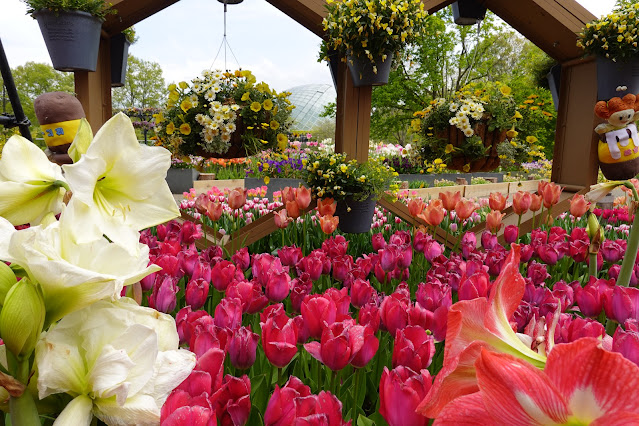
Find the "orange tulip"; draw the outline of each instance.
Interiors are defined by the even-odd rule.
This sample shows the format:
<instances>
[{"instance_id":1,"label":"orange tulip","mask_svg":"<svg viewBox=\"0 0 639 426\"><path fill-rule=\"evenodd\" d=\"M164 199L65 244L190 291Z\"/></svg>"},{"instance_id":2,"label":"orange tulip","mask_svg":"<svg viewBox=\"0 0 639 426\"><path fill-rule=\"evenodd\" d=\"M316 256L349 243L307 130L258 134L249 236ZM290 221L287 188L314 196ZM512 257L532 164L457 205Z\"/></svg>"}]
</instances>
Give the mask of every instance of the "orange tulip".
<instances>
[{"instance_id":1,"label":"orange tulip","mask_svg":"<svg viewBox=\"0 0 639 426\"><path fill-rule=\"evenodd\" d=\"M455 206L455 211L458 217L461 221L468 219L471 215L476 209L477 207L473 201L464 199L460 199Z\"/></svg>"},{"instance_id":2,"label":"orange tulip","mask_svg":"<svg viewBox=\"0 0 639 426\"><path fill-rule=\"evenodd\" d=\"M501 211L505 209L507 199L502 193L498 192L496 193L490 193L489 198L489 205L492 210L494 210Z\"/></svg>"},{"instance_id":3,"label":"orange tulip","mask_svg":"<svg viewBox=\"0 0 639 426\"><path fill-rule=\"evenodd\" d=\"M461 200L461 195L460 191L455 192L449 191L439 192L439 198L442 202L445 209L450 212L455 209L456 204Z\"/></svg>"},{"instance_id":4,"label":"orange tulip","mask_svg":"<svg viewBox=\"0 0 639 426\"><path fill-rule=\"evenodd\" d=\"M580 194L575 194L570 202L570 212L574 217L579 218L585 214L590 206L590 203L586 201L584 195Z\"/></svg>"},{"instance_id":5,"label":"orange tulip","mask_svg":"<svg viewBox=\"0 0 639 426\"><path fill-rule=\"evenodd\" d=\"M541 195L543 195L544 190L545 188L549 183L548 181L540 180L538 184L538 188L537 193Z\"/></svg>"},{"instance_id":6,"label":"orange tulip","mask_svg":"<svg viewBox=\"0 0 639 426\"><path fill-rule=\"evenodd\" d=\"M492 210L486 217L486 229L495 234L500 230L503 225L502 222L502 218L506 215L497 210Z\"/></svg>"},{"instance_id":7,"label":"orange tulip","mask_svg":"<svg viewBox=\"0 0 639 426\"><path fill-rule=\"evenodd\" d=\"M214 221L214 222L219 220L223 212L223 206L220 202L215 202L211 204L209 209L207 209L206 215L210 220Z\"/></svg>"},{"instance_id":8,"label":"orange tulip","mask_svg":"<svg viewBox=\"0 0 639 426\"><path fill-rule=\"evenodd\" d=\"M295 199L296 189L291 187L286 187L281 190L282 197L282 202L286 203L288 201L295 201Z\"/></svg>"},{"instance_id":9,"label":"orange tulip","mask_svg":"<svg viewBox=\"0 0 639 426\"><path fill-rule=\"evenodd\" d=\"M293 219L297 219L300 215L300 209L296 201L286 201L286 209L288 213L288 216Z\"/></svg>"},{"instance_id":10,"label":"orange tulip","mask_svg":"<svg viewBox=\"0 0 639 426\"><path fill-rule=\"evenodd\" d=\"M322 199L317 199L317 209L320 216L330 215L331 216L335 214L336 208L337 203L335 202L333 198L326 198Z\"/></svg>"},{"instance_id":11,"label":"orange tulip","mask_svg":"<svg viewBox=\"0 0 639 426\"><path fill-rule=\"evenodd\" d=\"M339 218L331 215L324 215L320 217L320 226L323 232L328 235L332 234L337 228L339 222Z\"/></svg>"},{"instance_id":12,"label":"orange tulip","mask_svg":"<svg viewBox=\"0 0 639 426\"><path fill-rule=\"evenodd\" d=\"M300 210L304 210L310 205L311 199L311 193L309 188L302 186L297 189L295 196L295 199L298 205Z\"/></svg>"},{"instance_id":13,"label":"orange tulip","mask_svg":"<svg viewBox=\"0 0 639 426\"><path fill-rule=\"evenodd\" d=\"M229 193L228 198L228 203L230 208L234 210L241 208L246 202L247 190L239 187L234 189Z\"/></svg>"},{"instance_id":14,"label":"orange tulip","mask_svg":"<svg viewBox=\"0 0 639 426\"><path fill-rule=\"evenodd\" d=\"M292 218L288 217L287 211L286 209L282 209L274 213L274 219L275 223L278 228L283 229L287 227L289 223L293 220Z\"/></svg>"},{"instance_id":15,"label":"orange tulip","mask_svg":"<svg viewBox=\"0 0 639 426\"><path fill-rule=\"evenodd\" d=\"M441 199L437 199L431 201L423 210L417 217L421 218L423 220L427 223L432 226L438 226L442 222L445 215L443 204Z\"/></svg>"},{"instance_id":16,"label":"orange tulip","mask_svg":"<svg viewBox=\"0 0 639 426\"><path fill-rule=\"evenodd\" d=\"M530 210L534 212L536 212L540 210L542 205L543 198L541 195L537 194L531 194L531 199Z\"/></svg>"},{"instance_id":17,"label":"orange tulip","mask_svg":"<svg viewBox=\"0 0 639 426\"><path fill-rule=\"evenodd\" d=\"M560 196L562 191L562 187L554 183L550 182L544 186L542 195L543 199L543 203L544 207L548 209L559 202Z\"/></svg>"},{"instance_id":18,"label":"orange tulip","mask_svg":"<svg viewBox=\"0 0 639 426\"><path fill-rule=\"evenodd\" d=\"M423 210L425 206L425 203L420 199L419 199L414 198L409 200L408 205L409 212L411 216L415 217L419 215Z\"/></svg>"},{"instance_id":19,"label":"orange tulip","mask_svg":"<svg viewBox=\"0 0 639 426\"><path fill-rule=\"evenodd\" d=\"M531 193L523 191L519 191L513 195L513 211L518 215L522 215L526 213L530 209L532 200Z\"/></svg>"},{"instance_id":20,"label":"orange tulip","mask_svg":"<svg viewBox=\"0 0 639 426\"><path fill-rule=\"evenodd\" d=\"M205 214L208 209L208 207L211 203L211 201L208 195L208 194L203 193L199 195L198 196L195 201L194 206L197 212L201 214Z\"/></svg>"}]
</instances>

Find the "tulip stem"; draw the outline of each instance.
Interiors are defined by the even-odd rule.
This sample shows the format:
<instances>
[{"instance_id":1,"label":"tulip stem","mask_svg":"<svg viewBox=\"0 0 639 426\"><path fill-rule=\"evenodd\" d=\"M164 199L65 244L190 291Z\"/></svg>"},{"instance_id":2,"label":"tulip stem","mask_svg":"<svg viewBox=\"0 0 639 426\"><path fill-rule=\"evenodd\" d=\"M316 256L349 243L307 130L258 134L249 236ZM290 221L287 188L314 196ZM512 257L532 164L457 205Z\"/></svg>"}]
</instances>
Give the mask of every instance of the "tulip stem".
<instances>
[{"instance_id":1,"label":"tulip stem","mask_svg":"<svg viewBox=\"0 0 639 426\"><path fill-rule=\"evenodd\" d=\"M625 286L629 286L630 280L635 263L636 258L639 247L639 214L635 211L634 217L631 229L629 234L626 251L626 254L623 259L620 272L616 282L617 285ZM630 185L635 203L639 200L639 196L636 189L634 187L631 183Z\"/></svg>"},{"instance_id":2,"label":"tulip stem","mask_svg":"<svg viewBox=\"0 0 639 426\"><path fill-rule=\"evenodd\" d=\"M360 385L360 368L355 368L355 377L354 381L355 385L355 388L353 392L353 398L351 410L351 419L357 424L358 410L359 389Z\"/></svg>"},{"instance_id":3,"label":"tulip stem","mask_svg":"<svg viewBox=\"0 0 639 426\"><path fill-rule=\"evenodd\" d=\"M516 243L519 243L520 229L521 222L522 216L522 215L518 215L517 232L517 236Z\"/></svg>"}]
</instances>

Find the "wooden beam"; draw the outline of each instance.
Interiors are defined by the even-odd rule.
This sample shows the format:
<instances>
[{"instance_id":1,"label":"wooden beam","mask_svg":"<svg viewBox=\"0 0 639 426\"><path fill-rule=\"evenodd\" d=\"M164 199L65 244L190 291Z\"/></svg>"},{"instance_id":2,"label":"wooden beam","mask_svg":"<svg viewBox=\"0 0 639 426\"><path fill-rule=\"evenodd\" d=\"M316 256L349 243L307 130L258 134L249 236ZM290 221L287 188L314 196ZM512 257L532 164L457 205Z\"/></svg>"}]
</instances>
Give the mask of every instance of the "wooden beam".
<instances>
[{"instance_id":1,"label":"wooden beam","mask_svg":"<svg viewBox=\"0 0 639 426\"><path fill-rule=\"evenodd\" d=\"M324 36L322 24L322 20L326 15L325 4L325 0L266 0L272 5L312 32L320 37Z\"/></svg>"},{"instance_id":2,"label":"wooden beam","mask_svg":"<svg viewBox=\"0 0 639 426\"><path fill-rule=\"evenodd\" d=\"M175 3L180 0L112 0L113 8L119 12L115 15L109 15L102 27L110 37L121 32L125 29L143 20Z\"/></svg>"},{"instance_id":3,"label":"wooden beam","mask_svg":"<svg viewBox=\"0 0 639 426\"><path fill-rule=\"evenodd\" d=\"M562 184L576 185L586 187L596 183L598 172L597 136L594 130L599 121L594 112L594 106L597 100L596 63L593 59L589 61L578 61L569 66L562 67L558 113L555 137L555 144L553 160L552 181Z\"/></svg>"},{"instance_id":4,"label":"wooden beam","mask_svg":"<svg viewBox=\"0 0 639 426\"><path fill-rule=\"evenodd\" d=\"M98 130L106 121L112 117L111 82L110 55L110 38L103 33L100 42L97 67L95 72L81 71L74 72L75 92L83 107L87 119L91 125L94 135Z\"/></svg>"},{"instance_id":5,"label":"wooden beam","mask_svg":"<svg viewBox=\"0 0 639 426\"><path fill-rule=\"evenodd\" d=\"M368 158L372 93L372 86L354 87L350 72L345 62L340 62L338 66L338 80L336 114L335 151L347 153L348 158L355 159L359 162L366 162Z\"/></svg>"}]
</instances>

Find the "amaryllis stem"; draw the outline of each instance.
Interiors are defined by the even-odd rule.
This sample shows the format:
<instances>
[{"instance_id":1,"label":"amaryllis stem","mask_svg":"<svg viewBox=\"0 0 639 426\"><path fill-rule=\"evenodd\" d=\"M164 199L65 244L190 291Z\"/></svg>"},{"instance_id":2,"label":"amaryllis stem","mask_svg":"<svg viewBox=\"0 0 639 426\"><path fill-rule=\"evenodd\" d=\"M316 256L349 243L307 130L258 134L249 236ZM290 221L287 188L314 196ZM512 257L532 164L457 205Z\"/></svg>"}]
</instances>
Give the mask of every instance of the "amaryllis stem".
<instances>
[{"instance_id":1,"label":"amaryllis stem","mask_svg":"<svg viewBox=\"0 0 639 426\"><path fill-rule=\"evenodd\" d=\"M623 259L620 272L616 282L617 285L625 286L629 286L630 280L635 263L636 258L639 247L639 214L635 213L627 244L626 253ZM633 184L630 184L631 189L633 194L634 202L639 202L639 195Z\"/></svg>"},{"instance_id":2,"label":"amaryllis stem","mask_svg":"<svg viewBox=\"0 0 639 426\"><path fill-rule=\"evenodd\" d=\"M19 397L10 397L9 405L10 409L11 424L17 426L38 425L41 423L39 417L37 409L32 395L29 389L25 389L24 393ZM28 382L30 372L28 359L24 359L18 363L17 370L16 379L25 384L29 383Z\"/></svg>"},{"instance_id":3,"label":"amaryllis stem","mask_svg":"<svg viewBox=\"0 0 639 426\"><path fill-rule=\"evenodd\" d=\"M589 253L589 275L594 277L597 278L597 253Z\"/></svg>"}]
</instances>

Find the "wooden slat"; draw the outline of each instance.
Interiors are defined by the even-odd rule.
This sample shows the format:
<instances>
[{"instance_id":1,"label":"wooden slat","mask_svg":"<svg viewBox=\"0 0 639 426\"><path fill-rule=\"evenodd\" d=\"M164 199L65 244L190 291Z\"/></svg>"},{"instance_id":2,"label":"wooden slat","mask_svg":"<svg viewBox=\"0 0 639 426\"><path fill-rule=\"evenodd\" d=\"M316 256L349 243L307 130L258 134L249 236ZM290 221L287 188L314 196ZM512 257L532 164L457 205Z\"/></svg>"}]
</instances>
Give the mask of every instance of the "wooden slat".
<instances>
[{"instance_id":1,"label":"wooden slat","mask_svg":"<svg viewBox=\"0 0 639 426\"><path fill-rule=\"evenodd\" d=\"M222 180L198 180L193 182L193 187L198 195L207 192L214 187L221 189L234 189L239 187L244 189L245 183L244 179L224 179Z\"/></svg>"},{"instance_id":2,"label":"wooden slat","mask_svg":"<svg viewBox=\"0 0 639 426\"><path fill-rule=\"evenodd\" d=\"M325 36L321 22L326 13L324 0L266 0L271 4L312 32L320 37Z\"/></svg>"},{"instance_id":3,"label":"wooden slat","mask_svg":"<svg viewBox=\"0 0 639 426\"><path fill-rule=\"evenodd\" d=\"M508 182L502 182L500 183L485 184L473 185L469 185L465 186L464 195L462 195L466 198L472 198L487 197L491 193L495 192L499 192L504 194L508 194L510 183Z\"/></svg>"},{"instance_id":4,"label":"wooden slat","mask_svg":"<svg viewBox=\"0 0 639 426\"><path fill-rule=\"evenodd\" d=\"M110 2L117 11L117 15L109 15L103 25L103 29L111 36L119 33L125 29L145 19L180 0L111 0Z\"/></svg>"}]
</instances>

